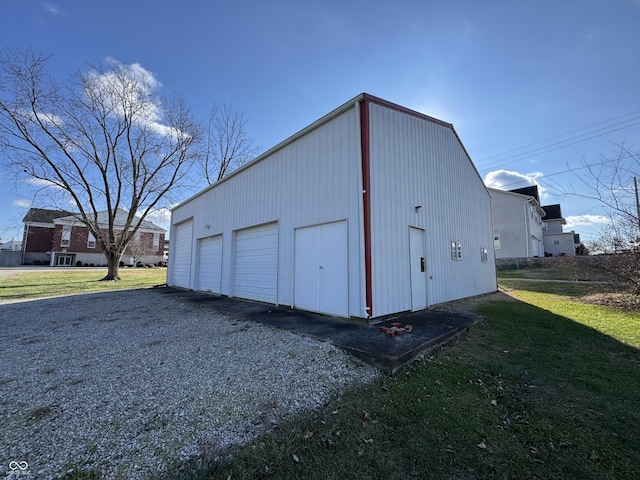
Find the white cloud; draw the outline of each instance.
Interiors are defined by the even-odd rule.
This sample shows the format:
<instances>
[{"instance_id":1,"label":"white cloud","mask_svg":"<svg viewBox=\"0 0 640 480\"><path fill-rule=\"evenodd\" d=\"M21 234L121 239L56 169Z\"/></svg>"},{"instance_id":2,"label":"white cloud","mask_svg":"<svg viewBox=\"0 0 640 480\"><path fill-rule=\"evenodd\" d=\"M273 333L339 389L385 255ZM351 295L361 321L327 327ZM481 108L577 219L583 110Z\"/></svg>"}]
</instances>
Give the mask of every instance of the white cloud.
<instances>
[{"instance_id":1,"label":"white cloud","mask_svg":"<svg viewBox=\"0 0 640 480\"><path fill-rule=\"evenodd\" d=\"M150 89L150 91L156 90L162 87L162 83L157 80L152 72L149 71L144 68L138 63L127 65L123 65L121 66L139 80L141 84ZM107 60L111 63L119 64L116 59L110 58Z\"/></svg>"},{"instance_id":2,"label":"white cloud","mask_svg":"<svg viewBox=\"0 0 640 480\"><path fill-rule=\"evenodd\" d=\"M21 110L20 114L31 121L34 122L42 121L42 122L51 126L59 126L64 124L64 121L62 117L50 113L44 112L37 112L35 113L29 110Z\"/></svg>"},{"instance_id":3,"label":"white cloud","mask_svg":"<svg viewBox=\"0 0 640 480\"><path fill-rule=\"evenodd\" d=\"M112 58L107 58L106 61L114 71L100 72L93 70L87 74L87 94L102 98L111 99L112 107L118 114L122 114L122 107L123 97L128 96L130 104L142 107L141 113L139 108L137 113L151 120L157 119L158 106L146 97L152 93L161 86L152 73L146 70L138 64L125 65ZM121 78L119 72L134 80L135 85Z\"/></svg>"},{"instance_id":4,"label":"white cloud","mask_svg":"<svg viewBox=\"0 0 640 480\"><path fill-rule=\"evenodd\" d=\"M87 94L102 98L111 99L110 106L116 115L123 115L123 95L129 97L127 104L135 106L135 112L129 111L129 115L133 115L137 124L151 129L160 135L178 138L185 134L173 128L162 124L162 106L153 96L154 92L163 86L153 73L147 70L138 63L126 65L113 58L109 57L105 61L112 67L113 71L101 73L94 71L89 72L87 76L88 81ZM133 88L130 82L122 81L121 73L136 82Z\"/></svg>"},{"instance_id":5,"label":"white cloud","mask_svg":"<svg viewBox=\"0 0 640 480\"><path fill-rule=\"evenodd\" d=\"M497 170L487 173L484 180L487 187L505 190L511 190L528 186L537 185L539 194L541 199L548 197L546 189L536 180L544 175L540 172L522 173L514 171L502 170Z\"/></svg>"},{"instance_id":6,"label":"white cloud","mask_svg":"<svg viewBox=\"0 0 640 480\"><path fill-rule=\"evenodd\" d=\"M29 200L25 199L17 199L12 202L13 205L18 207L25 208L30 208L32 204L33 203Z\"/></svg>"},{"instance_id":7,"label":"white cloud","mask_svg":"<svg viewBox=\"0 0 640 480\"><path fill-rule=\"evenodd\" d=\"M54 15L58 15L61 13L59 8L55 5L51 3L45 1L42 5L43 9Z\"/></svg>"},{"instance_id":8,"label":"white cloud","mask_svg":"<svg viewBox=\"0 0 640 480\"><path fill-rule=\"evenodd\" d=\"M56 184L49 180L30 177L25 180L25 183L38 187L48 187L61 188L56 185Z\"/></svg>"},{"instance_id":9,"label":"white cloud","mask_svg":"<svg viewBox=\"0 0 640 480\"><path fill-rule=\"evenodd\" d=\"M591 226L600 225L609 222L609 218L599 215L577 215L569 216L565 218L567 223L565 228L570 229L579 226Z\"/></svg>"}]
</instances>

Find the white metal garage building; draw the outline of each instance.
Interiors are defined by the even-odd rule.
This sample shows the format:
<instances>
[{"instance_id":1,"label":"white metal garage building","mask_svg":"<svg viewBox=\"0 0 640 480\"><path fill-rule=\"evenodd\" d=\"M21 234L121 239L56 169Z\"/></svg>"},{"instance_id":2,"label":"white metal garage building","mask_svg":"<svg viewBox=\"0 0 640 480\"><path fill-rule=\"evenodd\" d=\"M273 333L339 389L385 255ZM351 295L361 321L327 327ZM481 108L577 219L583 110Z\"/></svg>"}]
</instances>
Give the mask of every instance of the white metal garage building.
<instances>
[{"instance_id":1,"label":"white metal garage building","mask_svg":"<svg viewBox=\"0 0 640 480\"><path fill-rule=\"evenodd\" d=\"M213 185L177 206L172 212L171 243L167 283L172 286L210 292L347 317L377 317L403 311L423 309L431 305L496 290L490 196L452 125L367 94L361 94Z\"/></svg>"}]
</instances>

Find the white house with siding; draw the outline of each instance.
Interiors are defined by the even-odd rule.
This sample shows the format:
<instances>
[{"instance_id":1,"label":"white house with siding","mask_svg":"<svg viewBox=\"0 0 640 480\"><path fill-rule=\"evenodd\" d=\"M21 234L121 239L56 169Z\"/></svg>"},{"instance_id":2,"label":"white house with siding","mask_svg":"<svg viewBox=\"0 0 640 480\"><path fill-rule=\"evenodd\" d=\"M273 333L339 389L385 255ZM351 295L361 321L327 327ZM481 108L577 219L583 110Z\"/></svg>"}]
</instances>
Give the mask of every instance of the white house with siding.
<instances>
[{"instance_id":1,"label":"white house with siding","mask_svg":"<svg viewBox=\"0 0 640 480\"><path fill-rule=\"evenodd\" d=\"M512 191L506 191L490 188L493 223L495 255L497 259L516 258L544 257L544 247L542 223L542 218L545 214L538 200L537 187L533 187Z\"/></svg>"},{"instance_id":2,"label":"white house with siding","mask_svg":"<svg viewBox=\"0 0 640 480\"><path fill-rule=\"evenodd\" d=\"M496 287L490 196L452 125L375 97L362 93L239 169L174 208L172 214L167 282L171 286L261 301L339 316L373 318L404 311L419 310L439 303L494 291Z\"/></svg>"},{"instance_id":3,"label":"white house with siding","mask_svg":"<svg viewBox=\"0 0 640 480\"><path fill-rule=\"evenodd\" d=\"M560 203L559 204L547 205L543 207L546 213L543 219L543 233L545 253L546 256L575 256L577 247L579 242L576 243L576 235L575 231L567 232L563 232L563 226L567 223L565 219L562 215Z\"/></svg>"}]
</instances>

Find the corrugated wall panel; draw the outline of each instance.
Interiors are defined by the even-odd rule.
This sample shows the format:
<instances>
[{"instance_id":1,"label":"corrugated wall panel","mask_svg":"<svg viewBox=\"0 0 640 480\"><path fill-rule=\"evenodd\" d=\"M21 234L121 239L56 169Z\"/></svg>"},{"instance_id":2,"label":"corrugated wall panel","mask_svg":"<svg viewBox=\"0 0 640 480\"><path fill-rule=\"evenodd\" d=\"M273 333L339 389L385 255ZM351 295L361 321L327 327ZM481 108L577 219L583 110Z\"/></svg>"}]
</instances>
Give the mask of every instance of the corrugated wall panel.
<instances>
[{"instance_id":1,"label":"corrugated wall panel","mask_svg":"<svg viewBox=\"0 0 640 480\"><path fill-rule=\"evenodd\" d=\"M363 317L364 301L360 286L362 281L362 265L361 226L359 210L361 197L359 138L359 118L355 106L293 142L175 209L172 214L173 225L189 217L194 216L194 238L200 238L213 234L223 234L223 250L231 253L223 257L221 290L223 294L231 294L233 273L232 259L235 255L233 243L233 232L256 225L277 221L279 226L278 278L278 304L293 305L294 245L294 228L348 219L355 219L348 222L349 256L349 315ZM206 231L203 225L210 225Z\"/></svg>"},{"instance_id":2,"label":"corrugated wall panel","mask_svg":"<svg viewBox=\"0 0 640 480\"><path fill-rule=\"evenodd\" d=\"M191 284L191 267L193 244L193 221L186 221L175 226L173 244L171 247L172 258L170 264L170 276L173 286L185 288L190 288Z\"/></svg>"},{"instance_id":3,"label":"corrugated wall panel","mask_svg":"<svg viewBox=\"0 0 640 480\"><path fill-rule=\"evenodd\" d=\"M278 245L278 227L277 223L237 231L236 235L233 295L244 298L277 303L277 267Z\"/></svg>"},{"instance_id":4,"label":"corrugated wall panel","mask_svg":"<svg viewBox=\"0 0 640 480\"><path fill-rule=\"evenodd\" d=\"M196 289L216 293L220 292L221 269L222 263L222 235L215 236L199 239L198 244L198 253L197 262L198 266L197 273Z\"/></svg>"},{"instance_id":5,"label":"corrugated wall panel","mask_svg":"<svg viewBox=\"0 0 640 480\"><path fill-rule=\"evenodd\" d=\"M409 249L409 226L425 229L428 305L492 291L496 289L492 234L490 198L481 180L472 166L454 133L450 128L376 104L370 104L371 152L372 268L373 312L375 316L411 309ZM450 245L451 240L461 242L463 255L460 261L451 260ZM480 248L488 249L488 263L481 262Z\"/></svg>"}]
</instances>

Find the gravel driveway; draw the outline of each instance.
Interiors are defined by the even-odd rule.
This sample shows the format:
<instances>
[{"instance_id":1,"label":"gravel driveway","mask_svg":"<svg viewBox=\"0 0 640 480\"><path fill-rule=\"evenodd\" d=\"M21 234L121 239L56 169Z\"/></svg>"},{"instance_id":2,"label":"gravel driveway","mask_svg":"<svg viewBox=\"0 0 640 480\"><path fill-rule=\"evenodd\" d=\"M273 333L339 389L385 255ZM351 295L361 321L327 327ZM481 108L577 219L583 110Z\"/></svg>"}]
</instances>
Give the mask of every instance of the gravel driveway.
<instances>
[{"instance_id":1,"label":"gravel driveway","mask_svg":"<svg viewBox=\"0 0 640 480\"><path fill-rule=\"evenodd\" d=\"M10 473L9 462L28 462L28 478L55 479L74 469L93 469L106 478L140 479L165 471L170 463L248 441L297 411L320 407L329 396L356 382L370 382L379 375L373 368L350 357L331 345L216 313L211 308L163 295L152 289L73 296L0 305L0 478Z\"/></svg>"}]
</instances>

